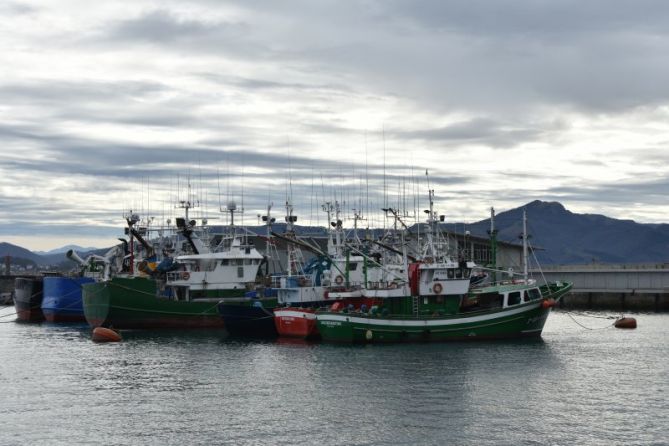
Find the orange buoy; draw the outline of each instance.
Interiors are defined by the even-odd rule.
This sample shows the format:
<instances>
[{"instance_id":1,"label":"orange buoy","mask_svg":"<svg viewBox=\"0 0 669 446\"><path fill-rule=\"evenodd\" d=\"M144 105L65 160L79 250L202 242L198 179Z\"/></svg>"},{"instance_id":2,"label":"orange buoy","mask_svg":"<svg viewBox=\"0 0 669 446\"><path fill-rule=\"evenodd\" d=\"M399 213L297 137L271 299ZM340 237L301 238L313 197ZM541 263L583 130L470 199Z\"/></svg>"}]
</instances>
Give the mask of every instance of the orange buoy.
<instances>
[{"instance_id":1,"label":"orange buoy","mask_svg":"<svg viewBox=\"0 0 669 446\"><path fill-rule=\"evenodd\" d=\"M118 342L122 340L121 335L117 332L111 329L102 327L97 327L93 330L92 339L95 342Z\"/></svg>"},{"instance_id":2,"label":"orange buoy","mask_svg":"<svg viewBox=\"0 0 669 446\"><path fill-rule=\"evenodd\" d=\"M623 317L621 318L616 320L614 324L615 327L618 328L634 329L637 328L637 323L635 318L627 317Z\"/></svg>"},{"instance_id":3,"label":"orange buoy","mask_svg":"<svg viewBox=\"0 0 669 446\"><path fill-rule=\"evenodd\" d=\"M549 299L545 299L542 303L542 308L547 309L551 308L555 306L556 306L556 302L554 299L550 298Z\"/></svg>"}]
</instances>

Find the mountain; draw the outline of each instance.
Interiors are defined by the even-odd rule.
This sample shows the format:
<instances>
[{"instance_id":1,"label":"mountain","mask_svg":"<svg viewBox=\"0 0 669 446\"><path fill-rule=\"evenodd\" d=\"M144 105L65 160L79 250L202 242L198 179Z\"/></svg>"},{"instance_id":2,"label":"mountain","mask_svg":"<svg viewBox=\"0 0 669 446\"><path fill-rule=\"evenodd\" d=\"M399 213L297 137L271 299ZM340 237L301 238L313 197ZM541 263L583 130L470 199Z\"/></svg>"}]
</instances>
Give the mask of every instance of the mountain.
<instances>
[{"instance_id":1,"label":"mountain","mask_svg":"<svg viewBox=\"0 0 669 446\"><path fill-rule=\"evenodd\" d=\"M43 258L39 255L32 252L24 248L8 243L4 242L0 242L0 257L10 256L13 258L18 258L26 260L30 260L36 264L43 264Z\"/></svg>"},{"instance_id":2,"label":"mountain","mask_svg":"<svg viewBox=\"0 0 669 446\"><path fill-rule=\"evenodd\" d=\"M498 230L498 240L517 243L521 243L519 237L522 232L522 213L524 208L527 212L529 240L531 245L539 248L536 253L541 264L579 264L596 262L603 263L652 263L669 261L669 224L643 224L628 220L619 220L596 214L579 214L570 212L557 202L546 202L537 200L523 206L498 214L495 218L495 225ZM486 219L466 226L473 235L487 237L487 231L490 227L490 220ZM463 228L460 223L457 228Z\"/></svg>"},{"instance_id":3,"label":"mountain","mask_svg":"<svg viewBox=\"0 0 669 446\"><path fill-rule=\"evenodd\" d=\"M669 224L643 224L628 220L619 220L596 214L579 214L571 212L558 202L546 202L537 200L517 208L499 213L495 218L495 225L498 230L498 240L520 244L523 208L527 211L529 240L531 245L537 248L536 254L541 264L579 264L596 262L603 263L648 263L669 262ZM0 243L0 256L8 255L32 261L39 265L64 265L66 269L71 267L72 262L66 259L63 250L73 248L83 258L92 253L103 255L108 249L93 250L72 245L41 256L25 249L8 243ZM490 220L486 219L472 224L444 224L443 227L454 232L463 232L463 228L470 231L472 235L488 238L487 231L490 227ZM325 228L295 225L295 231L302 237L321 237L326 235ZM266 226L247 227L250 232L265 236ZM275 233L285 232L285 223L278 223L272 226Z\"/></svg>"},{"instance_id":4,"label":"mountain","mask_svg":"<svg viewBox=\"0 0 669 446\"><path fill-rule=\"evenodd\" d=\"M55 250L52 252L42 254L5 242L0 242L0 257L10 256L15 264L22 264L26 262L41 266L50 266L59 267L67 270L72 268L75 264L66 258L65 251ZM109 249L82 248L75 246L75 250L81 257L85 258L92 253L99 254L106 252Z\"/></svg>"},{"instance_id":5,"label":"mountain","mask_svg":"<svg viewBox=\"0 0 669 446\"><path fill-rule=\"evenodd\" d=\"M36 254L42 256L46 256L56 254L64 254L71 249L77 252L87 252L96 250L99 248L89 247L83 247L76 245L67 245L62 247L50 250L51 251L32 251Z\"/></svg>"}]
</instances>

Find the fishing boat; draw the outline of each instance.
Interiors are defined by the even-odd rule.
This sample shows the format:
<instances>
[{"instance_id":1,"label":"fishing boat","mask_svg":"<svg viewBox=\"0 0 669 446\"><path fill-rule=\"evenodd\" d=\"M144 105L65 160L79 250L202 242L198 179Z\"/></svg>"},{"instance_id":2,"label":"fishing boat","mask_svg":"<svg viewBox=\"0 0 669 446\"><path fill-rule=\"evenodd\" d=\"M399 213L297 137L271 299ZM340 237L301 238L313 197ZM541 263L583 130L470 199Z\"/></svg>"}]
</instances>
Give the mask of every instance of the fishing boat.
<instances>
[{"instance_id":1,"label":"fishing boat","mask_svg":"<svg viewBox=\"0 0 669 446\"><path fill-rule=\"evenodd\" d=\"M26 322L40 322L45 320L44 314L41 308L43 297L43 276L36 276L34 277L21 277L15 279L14 304L18 320Z\"/></svg>"},{"instance_id":2,"label":"fishing boat","mask_svg":"<svg viewBox=\"0 0 669 446\"><path fill-rule=\"evenodd\" d=\"M527 239L525 228L523 232L524 258L524 273L521 279L510 278L478 287L470 287L471 265L465 262L453 260L429 247L430 255L409 265L408 283L397 285L402 288L402 295L388 296L367 311L335 310L331 308L317 313L317 323L322 339L326 341L354 343L436 341L509 338L514 337L539 337L551 308L571 289L572 283L556 282L540 285L527 275ZM430 191L430 204L428 228L434 228L433 191Z\"/></svg>"},{"instance_id":3,"label":"fishing boat","mask_svg":"<svg viewBox=\"0 0 669 446\"><path fill-rule=\"evenodd\" d=\"M242 298L230 298L221 300L217 306L217 310L224 324L229 335L234 337L255 338L274 338L278 336L274 320L273 309L278 306L277 291L281 282L280 276L267 276L264 281L253 289L248 291ZM266 245L268 251L265 255L265 262L267 265L272 257L269 251L275 244L271 227L275 220L271 215L271 205L268 205L267 212L263 217L267 230ZM228 203L227 208L233 218L237 206L233 203ZM296 217L287 220L289 227L296 221Z\"/></svg>"},{"instance_id":4,"label":"fishing boat","mask_svg":"<svg viewBox=\"0 0 669 446\"><path fill-rule=\"evenodd\" d=\"M367 280L368 266L374 263L355 246L360 246L360 239L353 245L345 246L342 222L339 216L339 206L336 202L324 204L323 208L327 213L329 222L334 210L335 220L331 224L332 229L329 234L327 254L317 248L298 240L295 236L292 226L295 220L292 206L287 201L287 231L282 237L287 243L287 274L280 278L280 286L277 290L278 306L274 310L274 321L278 335L299 338L317 338L319 334L316 322L316 309L338 302L339 306L355 309L365 305L371 306L372 301L364 297L362 293L363 283ZM302 258L300 246L315 253L316 257L305 265Z\"/></svg>"},{"instance_id":5,"label":"fishing boat","mask_svg":"<svg viewBox=\"0 0 669 446\"><path fill-rule=\"evenodd\" d=\"M176 222L179 234L184 237L191 253L173 256L166 255L160 262L141 260L133 274L120 274L102 281L83 286L84 313L87 321L93 327L99 326L119 328L222 328L224 324L216 309L219 300L243 298L247 292L254 287L256 276L263 257L253 246L243 242L234 235L223 239L214 250L209 249L194 232L195 221L189 219L186 211L186 218L177 218ZM147 254L151 260L157 250L145 241ZM131 229L130 234L136 236Z\"/></svg>"},{"instance_id":6,"label":"fishing boat","mask_svg":"<svg viewBox=\"0 0 669 446\"><path fill-rule=\"evenodd\" d=\"M103 256L92 254L83 259L74 251L69 249L66 253L66 257L80 265L80 269L76 275L45 277L43 283L43 298L41 306L45 319L49 322L85 322L82 298L82 285L97 281L110 274L112 268L118 269L123 262L124 250L121 245L112 248Z\"/></svg>"},{"instance_id":7,"label":"fishing boat","mask_svg":"<svg viewBox=\"0 0 669 446\"><path fill-rule=\"evenodd\" d=\"M41 309L47 322L85 322L82 301L82 286L87 283L93 283L95 279L88 277L45 277L43 281L43 299L41 305Z\"/></svg>"},{"instance_id":8,"label":"fishing boat","mask_svg":"<svg viewBox=\"0 0 669 446\"><path fill-rule=\"evenodd\" d=\"M465 295L425 295L390 298L377 307L372 307L368 312L332 311L332 309L317 314L317 323L322 339L326 341L362 343L377 342L443 341L454 340L493 339L515 337L539 337L552 306L571 289L571 283L557 282L541 286L530 281L521 283L500 283L479 289Z\"/></svg>"}]
</instances>

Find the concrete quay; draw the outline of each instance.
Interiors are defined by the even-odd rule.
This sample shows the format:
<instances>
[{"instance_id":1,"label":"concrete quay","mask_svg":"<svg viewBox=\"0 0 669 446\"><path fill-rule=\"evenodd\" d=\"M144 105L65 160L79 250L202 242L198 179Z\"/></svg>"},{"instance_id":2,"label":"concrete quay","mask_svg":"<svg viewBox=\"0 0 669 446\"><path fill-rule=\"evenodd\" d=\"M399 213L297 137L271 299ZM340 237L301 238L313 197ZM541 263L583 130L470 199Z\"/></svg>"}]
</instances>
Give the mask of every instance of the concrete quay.
<instances>
[{"instance_id":1,"label":"concrete quay","mask_svg":"<svg viewBox=\"0 0 669 446\"><path fill-rule=\"evenodd\" d=\"M560 280L573 282L573 291L562 299L560 307L567 309L581 309L623 311L656 312L669 312L669 262L659 264L596 264L551 266L533 271L533 276L539 281L543 275L548 281Z\"/></svg>"}]
</instances>

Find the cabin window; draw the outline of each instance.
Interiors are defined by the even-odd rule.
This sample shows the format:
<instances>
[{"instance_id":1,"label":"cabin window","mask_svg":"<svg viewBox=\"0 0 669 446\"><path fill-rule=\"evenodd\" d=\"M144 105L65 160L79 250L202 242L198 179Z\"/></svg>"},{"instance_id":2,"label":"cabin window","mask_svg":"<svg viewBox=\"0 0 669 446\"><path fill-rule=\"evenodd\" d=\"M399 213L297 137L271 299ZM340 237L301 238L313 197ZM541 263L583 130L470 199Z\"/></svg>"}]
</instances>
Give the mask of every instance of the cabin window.
<instances>
[{"instance_id":1,"label":"cabin window","mask_svg":"<svg viewBox=\"0 0 669 446\"><path fill-rule=\"evenodd\" d=\"M245 249L245 253L248 254L250 254L251 250L250 251L250 247L246 247Z\"/></svg>"},{"instance_id":2,"label":"cabin window","mask_svg":"<svg viewBox=\"0 0 669 446\"><path fill-rule=\"evenodd\" d=\"M455 277L459 279L462 278L463 272L461 268L457 268L456 270L455 268Z\"/></svg>"},{"instance_id":3,"label":"cabin window","mask_svg":"<svg viewBox=\"0 0 669 446\"><path fill-rule=\"evenodd\" d=\"M507 300L507 306L516 305L520 303L520 297L521 299L520 293L518 290L517 292L513 292L509 293Z\"/></svg>"},{"instance_id":4,"label":"cabin window","mask_svg":"<svg viewBox=\"0 0 669 446\"><path fill-rule=\"evenodd\" d=\"M531 300L536 300L541 298L541 294L539 290L540 289L534 288L529 290L529 295Z\"/></svg>"},{"instance_id":5,"label":"cabin window","mask_svg":"<svg viewBox=\"0 0 669 446\"><path fill-rule=\"evenodd\" d=\"M356 271L357 269L358 263L350 263L348 266L348 270L351 271Z\"/></svg>"},{"instance_id":6,"label":"cabin window","mask_svg":"<svg viewBox=\"0 0 669 446\"><path fill-rule=\"evenodd\" d=\"M244 259L244 264L247 265L251 265L252 263L252 259Z\"/></svg>"},{"instance_id":7,"label":"cabin window","mask_svg":"<svg viewBox=\"0 0 669 446\"><path fill-rule=\"evenodd\" d=\"M240 267L237 268L237 274L238 278L243 278L244 276L244 268L240 266Z\"/></svg>"},{"instance_id":8,"label":"cabin window","mask_svg":"<svg viewBox=\"0 0 669 446\"><path fill-rule=\"evenodd\" d=\"M528 302L530 299L529 295L528 290L525 290L523 293L523 302Z\"/></svg>"},{"instance_id":9,"label":"cabin window","mask_svg":"<svg viewBox=\"0 0 669 446\"><path fill-rule=\"evenodd\" d=\"M229 261L228 259L225 259L221 260L221 265L223 266L227 266L229 265Z\"/></svg>"},{"instance_id":10,"label":"cabin window","mask_svg":"<svg viewBox=\"0 0 669 446\"><path fill-rule=\"evenodd\" d=\"M448 279L453 279L455 274L454 269L450 268L448 269L447 270L447 275Z\"/></svg>"},{"instance_id":11,"label":"cabin window","mask_svg":"<svg viewBox=\"0 0 669 446\"><path fill-rule=\"evenodd\" d=\"M471 274L471 270L470 268L466 268L465 270L464 268L464 278L470 278Z\"/></svg>"}]
</instances>

